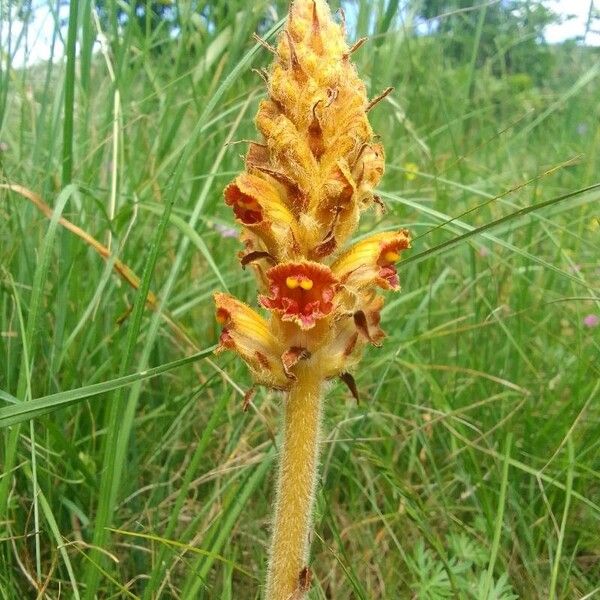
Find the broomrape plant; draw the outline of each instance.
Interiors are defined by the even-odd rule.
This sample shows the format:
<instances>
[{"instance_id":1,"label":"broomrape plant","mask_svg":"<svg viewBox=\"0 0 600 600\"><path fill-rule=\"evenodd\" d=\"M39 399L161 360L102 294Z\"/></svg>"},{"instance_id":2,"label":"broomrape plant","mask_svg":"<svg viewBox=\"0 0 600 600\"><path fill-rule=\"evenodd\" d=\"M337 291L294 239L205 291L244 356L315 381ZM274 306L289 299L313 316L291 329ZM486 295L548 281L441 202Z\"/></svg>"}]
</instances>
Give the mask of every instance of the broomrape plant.
<instances>
[{"instance_id":1,"label":"broomrape plant","mask_svg":"<svg viewBox=\"0 0 600 600\"><path fill-rule=\"evenodd\" d=\"M406 230L377 233L344 250L345 244L356 229L362 212L380 201L373 193L384 172L384 151L376 141L366 115L377 100L368 102L364 85L349 59L353 49L346 45L344 25L334 22L325 0L297 0L291 5L288 20L274 53L276 59L267 77L269 98L261 102L255 122L264 140L250 143L243 172L225 188L224 197L242 228L241 264L252 268L260 290L259 303L270 313L267 319L229 294L215 293L216 315L222 329L218 351L235 350L248 365L257 384L285 392L283 434L266 589L268 600L285 600L304 597L311 577L307 565L317 466L322 400L326 382L339 376L356 396L356 387L349 371L356 365L366 344L378 345L384 336L379 324L383 299L377 291L400 289L395 264L411 238Z\"/></svg>"}]
</instances>

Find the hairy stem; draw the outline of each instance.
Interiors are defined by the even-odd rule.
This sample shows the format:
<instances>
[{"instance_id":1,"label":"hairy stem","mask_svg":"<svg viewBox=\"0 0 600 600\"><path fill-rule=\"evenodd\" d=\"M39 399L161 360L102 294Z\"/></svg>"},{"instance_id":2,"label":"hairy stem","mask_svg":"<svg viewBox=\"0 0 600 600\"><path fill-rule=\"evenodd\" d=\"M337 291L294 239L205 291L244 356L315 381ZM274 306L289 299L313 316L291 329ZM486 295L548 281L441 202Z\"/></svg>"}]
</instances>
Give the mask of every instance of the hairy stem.
<instances>
[{"instance_id":1,"label":"hairy stem","mask_svg":"<svg viewBox=\"0 0 600 600\"><path fill-rule=\"evenodd\" d=\"M296 370L297 378L285 402L283 442L280 458L272 538L267 579L267 600L298 600L305 597L304 585L300 580L300 573L306 567L309 553L309 531L311 526L317 473L323 382L321 374L315 367L305 366Z\"/></svg>"}]
</instances>

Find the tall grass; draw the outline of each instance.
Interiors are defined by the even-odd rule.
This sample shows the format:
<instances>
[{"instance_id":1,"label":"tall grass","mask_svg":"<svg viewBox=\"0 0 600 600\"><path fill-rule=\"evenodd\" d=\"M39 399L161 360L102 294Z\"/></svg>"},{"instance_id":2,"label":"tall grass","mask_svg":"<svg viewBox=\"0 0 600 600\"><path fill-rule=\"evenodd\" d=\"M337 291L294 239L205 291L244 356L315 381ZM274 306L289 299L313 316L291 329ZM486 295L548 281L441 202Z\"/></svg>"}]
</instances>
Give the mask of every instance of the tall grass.
<instances>
[{"instance_id":1,"label":"tall grass","mask_svg":"<svg viewBox=\"0 0 600 600\"><path fill-rule=\"evenodd\" d=\"M270 62L265 49L251 40L252 31L273 35L285 11L284 3L211 2L212 25L203 28L185 1L172 4L179 36L165 44L163 30L135 19L117 21L116 3L108 2L107 18L95 18L92 0L83 0L63 28L55 30L55 61L22 68L11 67L11 56L26 44L12 13L5 11L0 75L2 184L19 185L40 196L53 210L50 220L19 192L0 189L0 533L0 595L4 598L259 598L265 564L280 395L259 391L247 413L240 409L249 374L231 357L210 357L217 334L209 295L224 288L252 302L252 284L236 265L237 240L225 236L233 224L220 192L240 166L262 88L254 69ZM593 598L600 590L598 395L600 391L600 328L583 324L587 315L600 315L598 217L600 150L597 51L569 47L555 49L555 63L543 84L510 74L496 75L475 60L451 66L445 58L448 39L416 37L396 11L399 3L360 2L350 21L353 37L373 36L355 56L373 97L391 84L396 92L373 111L372 120L388 151L382 197L388 212L368 217L361 233L406 225L417 239L401 271L404 292L385 306L385 347L367 356L356 376L363 400L358 407L338 385L329 390L312 562L314 598ZM59 223L63 216L112 250L108 261ZM117 258L140 276L135 288L114 271ZM94 49L99 25L106 40L104 52Z\"/></svg>"}]
</instances>

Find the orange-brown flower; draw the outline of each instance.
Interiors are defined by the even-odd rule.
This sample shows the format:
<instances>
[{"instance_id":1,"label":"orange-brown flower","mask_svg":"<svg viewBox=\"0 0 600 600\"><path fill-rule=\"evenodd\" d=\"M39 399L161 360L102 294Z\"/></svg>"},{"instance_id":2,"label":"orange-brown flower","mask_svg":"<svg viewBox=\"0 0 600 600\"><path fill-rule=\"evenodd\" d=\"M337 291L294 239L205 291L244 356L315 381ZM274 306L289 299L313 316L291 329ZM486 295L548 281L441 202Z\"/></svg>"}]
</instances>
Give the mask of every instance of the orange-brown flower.
<instances>
[{"instance_id":1,"label":"orange-brown flower","mask_svg":"<svg viewBox=\"0 0 600 600\"><path fill-rule=\"evenodd\" d=\"M236 184L232 183L227 186L224 193L226 204L232 207L236 218L245 225L253 225L263 221L263 212L257 200L248 194L244 194Z\"/></svg>"},{"instance_id":2,"label":"orange-brown flower","mask_svg":"<svg viewBox=\"0 0 600 600\"><path fill-rule=\"evenodd\" d=\"M244 171L225 188L224 197L242 228L241 239L246 249L239 254L243 266L250 265L259 287L259 303L273 314L267 321L247 307L236 310L235 326L225 325L220 347L234 347L248 363L256 380L262 362L275 372L276 387L284 387L304 361L322 365L327 378L339 375L357 362L366 343L378 344L384 336L378 322L383 299L375 294L377 288L396 290L400 288L396 265L402 251L409 247L410 237L406 230L377 233L344 250L346 242L355 233L362 212L375 204L374 190L384 174L384 147L376 140L367 116L373 105L350 59L352 51L344 41L344 26L332 19L325 0L293 0L289 18L275 50L275 62L266 74L268 97L260 103L255 123L263 138L249 145ZM258 339L260 348L253 346L251 340Z\"/></svg>"},{"instance_id":3,"label":"orange-brown flower","mask_svg":"<svg viewBox=\"0 0 600 600\"><path fill-rule=\"evenodd\" d=\"M268 97L260 103L255 123L263 139L249 144L244 171L225 189L225 201L242 227L241 240L246 248L240 255L242 266L250 265L260 290L259 303L272 314L266 320L244 304L225 294L216 294L217 316L224 326L218 349L235 349L248 364L255 382L290 392L285 403L284 436L266 594L268 600L304 599L308 586L301 575L305 570L318 448L320 401L324 380L339 376L358 400L358 389L351 373L367 344L378 345L385 335L379 324L383 300L376 289L399 290L396 266L402 251L409 247L410 237L406 230L377 233L344 250L345 244L355 233L362 213L378 201L373 192L384 174L384 151L371 129L367 112L389 93L390 88L371 102L350 58L362 41L349 48L345 41L345 26L333 19L326 0L293 0L286 24L274 50L275 62L265 75Z\"/></svg>"},{"instance_id":4,"label":"orange-brown flower","mask_svg":"<svg viewBox=\"0 0 600 600\"><path fill-rule=\"evenodd\" d=\"M278 313L284 321L292 321L296 323L304 330L312 328L318 320L323 318L330 314L333 308L333 300L338 283L330 269L326 266L315 262L304 261L297 263L283 263L269 269L267 275L270 285L270 296L261 296L260 300L263 306Z\"/></svg>"}]
</instances>

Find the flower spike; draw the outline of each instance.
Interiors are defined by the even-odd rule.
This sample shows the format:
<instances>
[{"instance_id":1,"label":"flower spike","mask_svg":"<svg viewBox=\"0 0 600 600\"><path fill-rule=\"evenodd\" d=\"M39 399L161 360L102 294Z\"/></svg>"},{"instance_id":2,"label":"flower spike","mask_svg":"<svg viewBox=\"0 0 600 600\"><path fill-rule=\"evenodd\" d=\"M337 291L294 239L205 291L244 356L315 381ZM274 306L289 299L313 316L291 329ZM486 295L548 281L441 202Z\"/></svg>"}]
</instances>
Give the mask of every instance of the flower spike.
<instances>
[{"instance_id":1,"label":"flower spike","mask_svg":"<svg viewBox=\"0 0 600 600\"><path fill-rule=\"evenodd\" d=\"M367 345L379 346L385 336L379 321L384 299L379 290L400 290L396 265L403 251L410 247L410 235L406 229L372 234L347 247L359 224L361 213L381 202L374 192L384 174L385 154L370 125L367 114L391 89L369 102L365 86L352 63L352 55L365 41L360 39L352 48L345 42L345 26L333 20L326 0L295 0L291 3L288 20L275 46L256 38L274 57L274 64L264 76L269 96L260 103L255 123L263 139L249 144L244 170L225 188L224 199L241 227L241 264L254 274L259 290L258 302L267 315L263 316L230 295L215 293L217 317L222 329L218 351L233 350L247 363L255 383L287 392L284 408L283 440L266 593L267 600L304 599L310 585L308 565L308 539L316 478L321 400L325 380L341 379L358 399L358 390L352 373Z\"/></svg>"}]
</instances>

